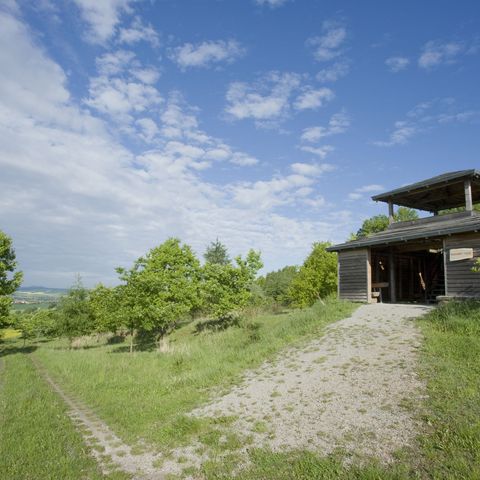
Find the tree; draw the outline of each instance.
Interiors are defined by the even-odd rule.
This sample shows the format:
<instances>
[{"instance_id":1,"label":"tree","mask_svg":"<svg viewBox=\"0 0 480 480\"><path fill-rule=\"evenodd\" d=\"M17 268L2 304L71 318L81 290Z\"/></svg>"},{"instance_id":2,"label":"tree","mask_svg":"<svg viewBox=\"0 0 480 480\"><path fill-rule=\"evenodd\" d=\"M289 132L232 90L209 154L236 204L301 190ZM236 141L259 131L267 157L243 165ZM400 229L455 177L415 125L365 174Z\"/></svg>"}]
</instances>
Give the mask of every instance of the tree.
<instances>
[{"instance_id":1,"label":"tree","mask_svg":"<svg viewBox=\"0 0 480 480\"><path fill-rule=\"evenodd\" d=\"M337 257L335 253L325 251L331 244L327 242L319 242L313 244L312 251L303 264L298 273L292 281L288 294L295 306L302 307L306 307L311 305L316 301L327 296L336 291L337 281Z\"/></svg>"},{"instance_id":2,"label":"tree","mask_svg":"<svg viewBox=\"0 0 480 480\"><path fill-rule=\"evenodd\" d=\"M220 265L222 264L206 263L203 270L202 296L206 312L218 319L224 318L232 313L245 307L248 303L252 295L251 287L259 270L263 267L260 252L250 250L244 260L240 255L235 258L236 265L228 264Z\"/></svg>"},{"instance_id":3,"label":"tree","mask_svg":"<svg viewBox=\"0 0 480 480\"><path fill-rule=\"evenodd\" d=\"M204 255L205 262L211 264L226 265L230 263L230 260L226 246L221 243L217 238L215 242L213 242L208 246Z\"/></svg>"},{"instance_id":4,"label":"tree","mask_svg":"<svg viewBox=\"0 0 480 480\"><path fill-rule=\"evenodd\" d=\"M68 293L60 298L57 308L58 330L59 334L68 338L71 346L74 338L80 336L89 334L93 332L95 328L95 318L89 300L89 291L83 285L79 277L76 282L68 292Z\"/></svg>"},{"instance_id":5,"label":"tree","mask_svg":"<svg viewBox=\"0 0 480 480\"><path fill-rule=\"evenodd\" d=\"M12 239L0 230L0 326L6 323L9 316L12 300L11 295L18 289L21 284L23 276L22 272L16 270L17 265L15 252L12 246Z\"/></svg>"},{"instance_id":6,"label":"tree","mask_svg":"<svg viewBox=\"0 0 480 480\"><path fill-rule=\"evenodd\" d=\"M122 305L132 329L153 335L159 348L162 340L175 326L176 322L199 306L200 300L200 263L188 245L181 245L180 240L175 238L170 238L161 245L150 250L147 255L138 259L130 270L122 268L117 268L120 278L124 283L121 288Z\"/></svg>"},{"instance_id":7,"label":"tree","mask_svg":"<svg viewBox=\"0 0 480 480\"><path fill-rule=\"evenodd\" d=\"M299 270L297 266L287 266L279 270L267 273L265 277L263 277L260 283L265 294L276 302L285 305L289 304L291 300L288 294L289 289L292 282Z\"/></svg>"},{"instance_id":8,"label":"tree","mask_svg":"<svg viewBox=\"0 0 480 480\"><path fill-rule=\"evenodd\" d=\"M350 235L350 240L354 240L359 238L363 238L379 232L385 231L389 225L389 219L386 215L380 214L367 219L363 223L361 227L357 232L358 233ZM418 219L418 214L416 210L405 207L399 207L397 211L394 215L394 221L398 222L415 220Z\"/></svg>"}]
</instances>

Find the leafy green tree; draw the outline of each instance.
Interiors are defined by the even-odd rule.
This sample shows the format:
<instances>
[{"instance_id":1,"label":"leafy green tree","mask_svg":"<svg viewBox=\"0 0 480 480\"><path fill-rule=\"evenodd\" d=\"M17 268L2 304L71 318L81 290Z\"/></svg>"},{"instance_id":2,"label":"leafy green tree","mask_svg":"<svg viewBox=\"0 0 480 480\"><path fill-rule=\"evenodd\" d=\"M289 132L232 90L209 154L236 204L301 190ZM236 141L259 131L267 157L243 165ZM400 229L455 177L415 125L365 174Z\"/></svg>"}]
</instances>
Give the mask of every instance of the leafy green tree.
<instances>
[{"instance_id":1,"label":"leafy green tree","mask_svg":"<svg viewBox=\"0 0 480 480\"><path fill-rule=\"evenodd\" d=\"M174 328L177 322L198 307L200 303L200 263L188 245L181 245L180 240L175 238L170 238L161 245L150 250L145 257L140 257L129 271L123 268L117 268L120 278L124 283L121 290L122 304L132 329L153 335L159 348L163 338Z\"/></svg>"},{"instance_id":2,"label":"leafy green tree","mask_svg":"<svg viewBox=\"0 0 480 480\"><path fill-rule=\"evenodd\" d=\"M312 305L316 301L327 296L336 291L337 281L337 254L325 251L331 244L327 242L314 243L312 251L300 268L298 273L292 281L289 290L288 294L294 305L302 308Z\"/></svg>"},{"instance_id":3,"label":"leafy green tree","mask_svg":"<svg viewBox=\"0 0 480 480\"><path fill-rule=\"evenodd\" d=\"M228 264L220 265L222 264L206 263L203 269L202 295L206 313L213 315L215 318L220 319L224 318L236 311L240 310L247 305L252 296L252 285L258 272L263 266L260 253L251 249L244 260L240 255L235 258L236 265Z\"/></svg>"},{"instance_id":4,"label":"leafy green tree","mask_svg":"<svg viewBox=\"0 0 480 480\"><path fill-rule=\"evenodd\" d=\"M23 276L22 272L15 271L17 266L15 252L12 245L12 239L0 230L0 326L6 324L8 319L12 302L11 296L21 284Z\"/></svg>"},{"instance_id":5,"label":"leafy green tree","mask_svg":"<svg viewBox=\"0 0 480 480\"><path fill-rule=\"evenodd\" d=\"M211 264L226 265L230 263L230 260L226 246L220 242L218 238L208 246L204 255L205 262Z\"/></svg>"},{"instance_id":6,"label":"leafy green tree","mask_svg":"<svg viewBox=\"0 0 480 480\"><path fill-rule=\"evenodd\" d=\"M363 238L379 232L385 231L389 225L389 219L386 215L380 214L367 219L363 223L361 227L357 232L358 233L350 235L350 240L354 240L358 238ZM398 222L414 220L418 219L418 214L416 210L405 207L399 207L394 216L394 221Z\"/></svg>"},{"instance_id":7,"label":"leafy green tree","mask_svg":"<svg viewBox=\"0 0 480 480\"><path fill-rule=\"evenodd\" d=\"M267 273L260 283L265 294L276 302L281 304L288 305L291 300L288 294L289 289L292 282L299 270L297 266L287 266L279 270Z\"/></svg>"},{"instance_id":8,"label":"leafy green tree","mask_svg":"<svg viewBox=\"0 0 480 480\"><path fill-rule=\"evenodd\" d=\"M67 337L70 343L70 347L72 347L73 339L80 336L89 334L93 332L95 328L95 318L89 300L89 292L82 284L79 277L73 287L69 290L67 294L61 297L58 303L57 310L57 316L58 322L57 326L59 335Z\"/></svg>"}]
</instances>

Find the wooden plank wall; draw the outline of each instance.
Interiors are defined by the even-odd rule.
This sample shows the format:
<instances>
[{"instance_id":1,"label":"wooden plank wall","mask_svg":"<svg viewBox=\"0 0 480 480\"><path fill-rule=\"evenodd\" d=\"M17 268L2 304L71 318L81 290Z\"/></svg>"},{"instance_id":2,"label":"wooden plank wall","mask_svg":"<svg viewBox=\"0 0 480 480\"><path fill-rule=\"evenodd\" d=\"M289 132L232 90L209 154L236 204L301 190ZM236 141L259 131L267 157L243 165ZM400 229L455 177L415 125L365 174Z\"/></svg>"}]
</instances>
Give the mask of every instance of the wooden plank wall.
<instances>
[{"instance_id":1,"label":"wooden plank wall","mask_svg":"<svg viewBox=\"0 0 480 480\"><path fill-rule=\"evenodd\" d=\"M480 257L480 234L471 234L467 235L454 235L445 239L445 245L446 257L445 261L446 273L446 295L456 297L480 297L480 272L473 272L471 270L476 258ZM452 262L449 261L451 248L473 248L474 258Z\"/></svg>"},{"instance_id":2,"label":"wooden plank wall","mask_svg":"<svg viewBox=\"0 0 480 480\"><path fill-rule=\"evenodd\" d=\"M370 283L369 266L369 249L357 249L359 250L340 251L338 255L339 291L339 297L342 299L365 302L369 301L370 297L369 293L371 289L369 287Z\"/></svg>"}]
</instances>

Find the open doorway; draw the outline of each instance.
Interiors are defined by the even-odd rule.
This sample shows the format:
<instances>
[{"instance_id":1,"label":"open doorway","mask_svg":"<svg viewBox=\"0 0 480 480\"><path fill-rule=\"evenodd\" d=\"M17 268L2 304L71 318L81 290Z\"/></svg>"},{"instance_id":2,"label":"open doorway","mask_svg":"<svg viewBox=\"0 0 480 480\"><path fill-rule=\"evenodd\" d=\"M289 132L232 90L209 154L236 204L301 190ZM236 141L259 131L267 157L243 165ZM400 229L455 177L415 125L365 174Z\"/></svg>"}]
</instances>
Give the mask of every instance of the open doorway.
<instances>
[{"instance_id":1,"label":"open doorway","mask_svg":"<svg viewBox=\"0 0 480 480\"><path fill-rule=\"evenodd\" d=\"M445 278L444 271L443 250L437 245L428 246L418 250L411 246L406 245L401 247L392 247L384 249L372 249L371 258L372 290L380 292L379 298L383 301L417 302L424 303L435 303L437 296L445 295ZM391 271L393 267L393 276Z\"/></svg>"}]
</instances>

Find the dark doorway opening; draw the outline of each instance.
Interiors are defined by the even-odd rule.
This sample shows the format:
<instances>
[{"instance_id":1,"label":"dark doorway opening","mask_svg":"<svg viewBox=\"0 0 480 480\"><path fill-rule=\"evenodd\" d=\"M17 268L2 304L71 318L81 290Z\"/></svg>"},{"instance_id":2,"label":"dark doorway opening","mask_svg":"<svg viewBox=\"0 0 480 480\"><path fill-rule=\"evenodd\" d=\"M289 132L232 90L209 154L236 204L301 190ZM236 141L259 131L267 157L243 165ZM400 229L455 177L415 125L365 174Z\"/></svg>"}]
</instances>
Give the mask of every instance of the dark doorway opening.
<instances>
[{"instance_id":1,"label":"dark doorway opening","mask_svg":"<svg viewBox=\"0 0 480 480\"><path fill-rule=\"evenodd\" d=\"M381 290L382 301L388 301L431 303L436 302L437 296L445 295L445 278L443 254L443 250L434 244L414 251L412 246L394 247L382 249L372 249L371 261L372 283L372 290L378 285L377 290Z\"/></svg>"}]
</instances>

